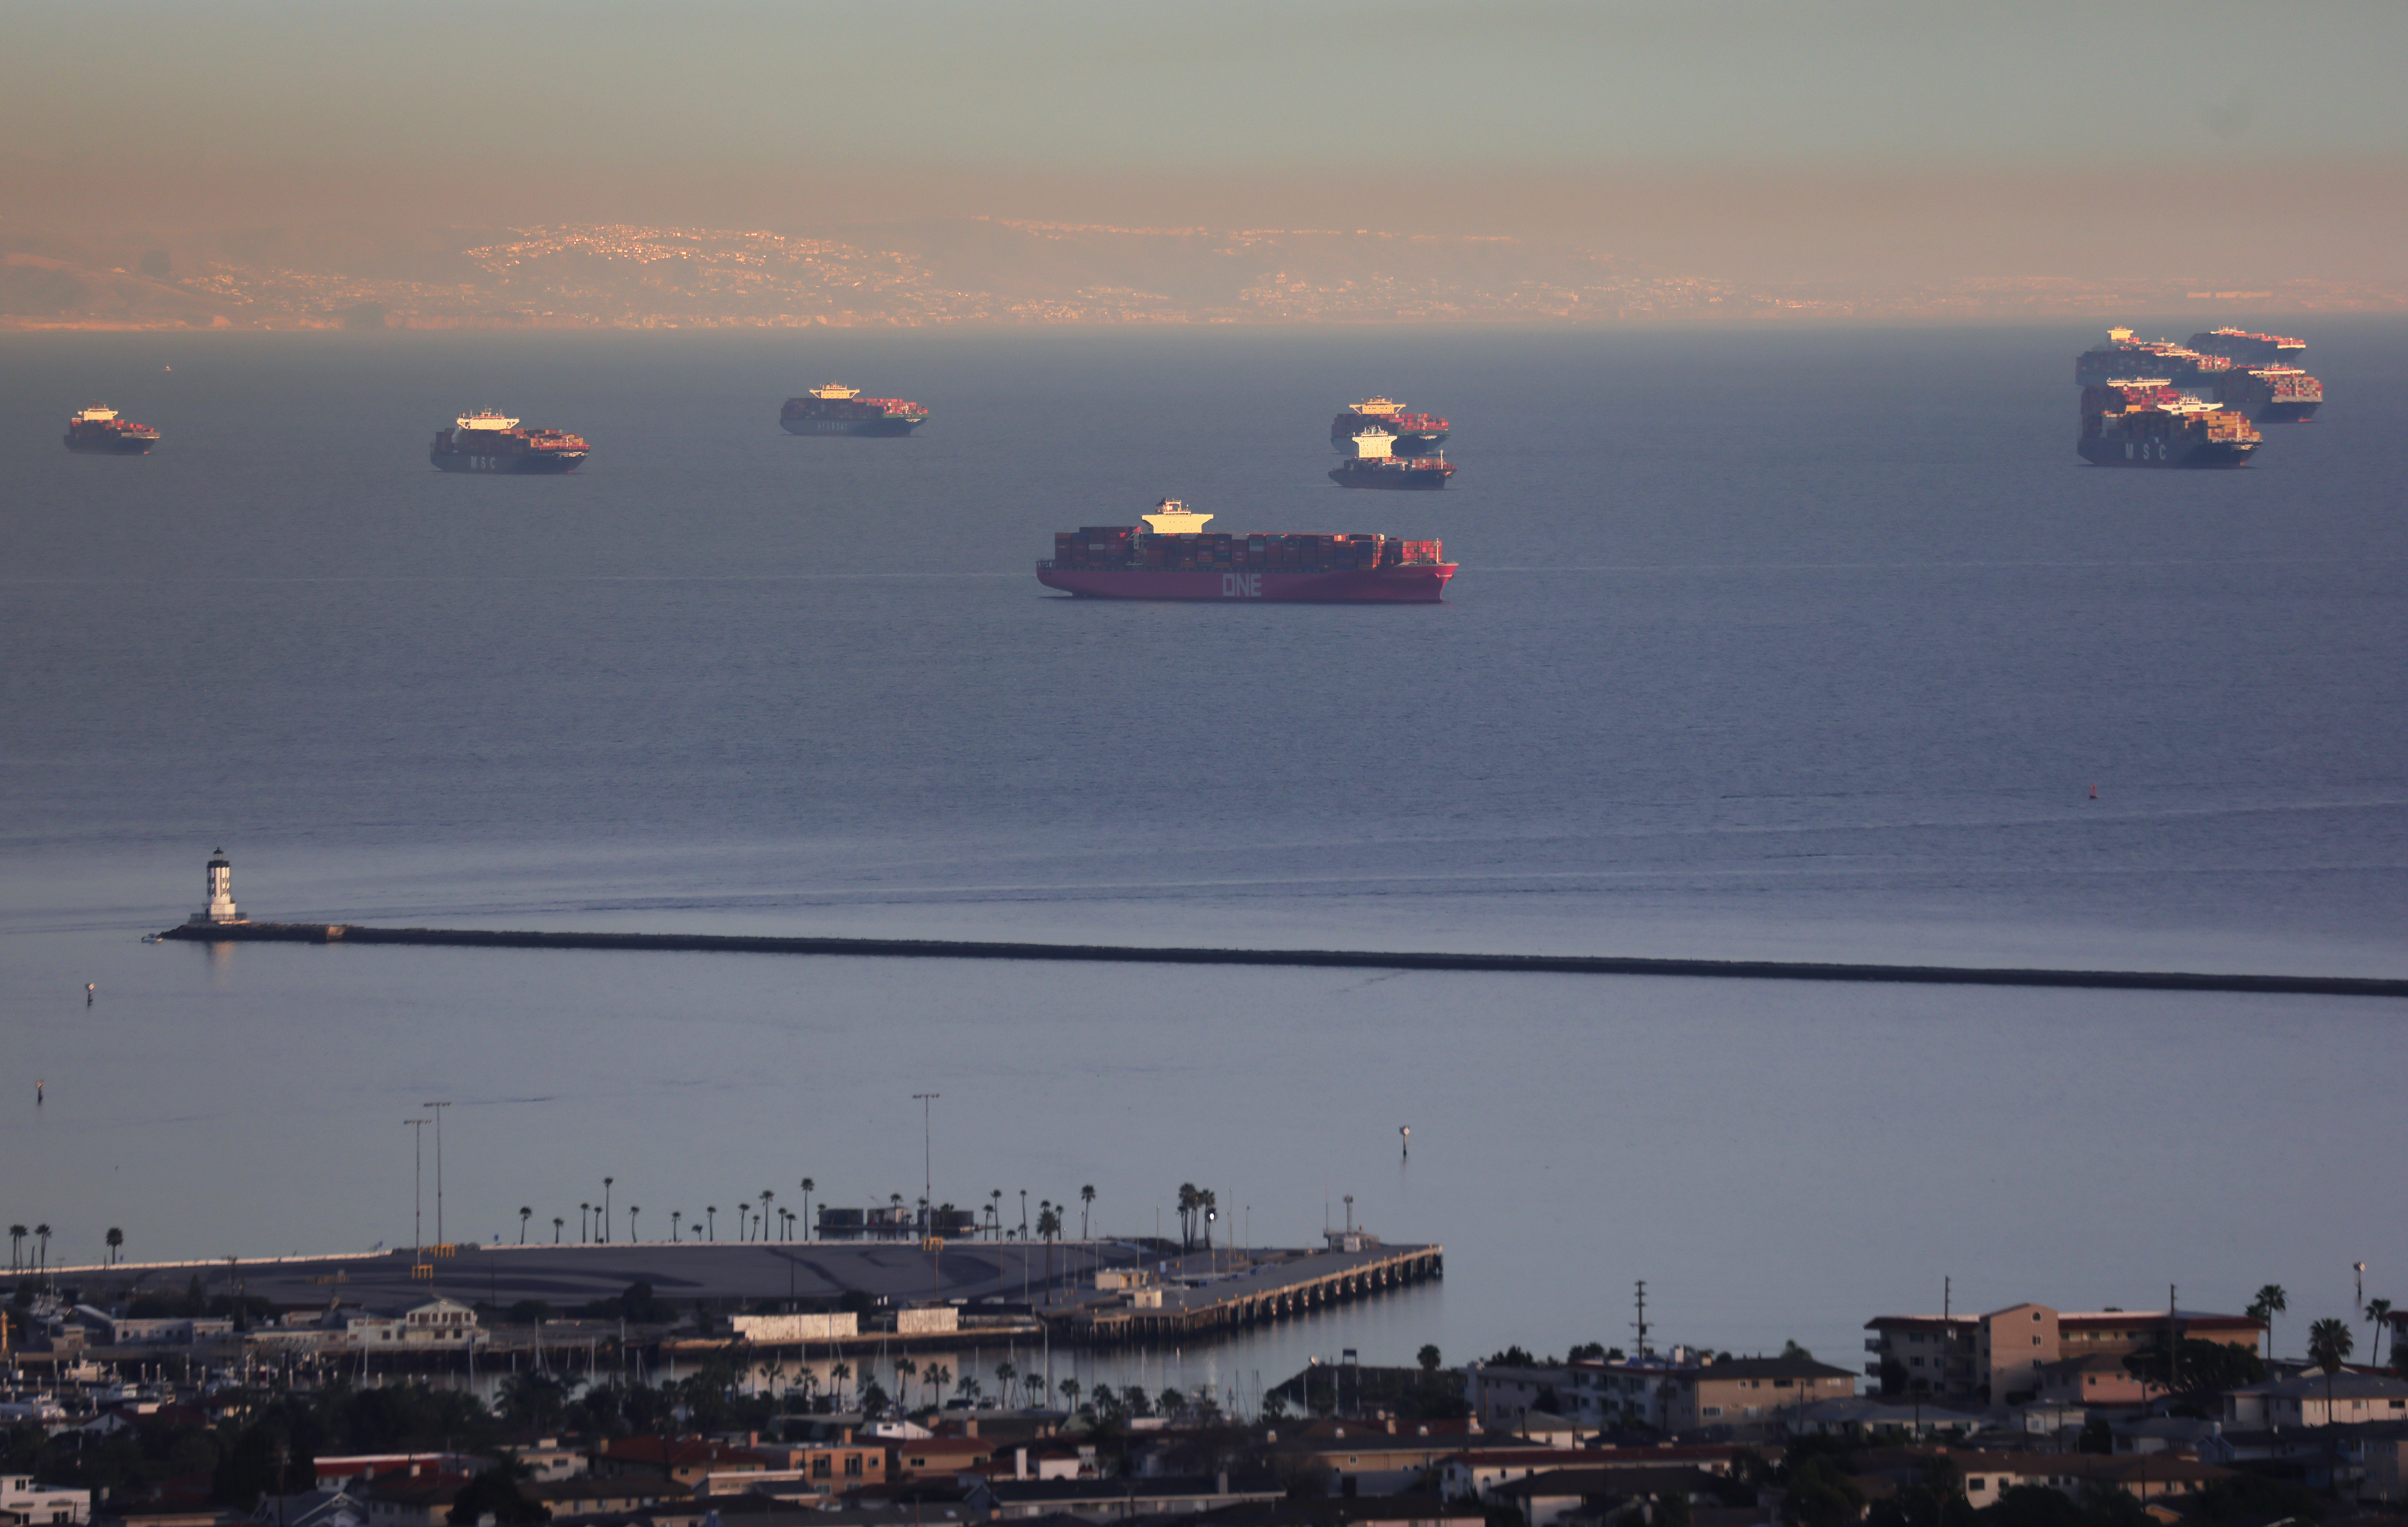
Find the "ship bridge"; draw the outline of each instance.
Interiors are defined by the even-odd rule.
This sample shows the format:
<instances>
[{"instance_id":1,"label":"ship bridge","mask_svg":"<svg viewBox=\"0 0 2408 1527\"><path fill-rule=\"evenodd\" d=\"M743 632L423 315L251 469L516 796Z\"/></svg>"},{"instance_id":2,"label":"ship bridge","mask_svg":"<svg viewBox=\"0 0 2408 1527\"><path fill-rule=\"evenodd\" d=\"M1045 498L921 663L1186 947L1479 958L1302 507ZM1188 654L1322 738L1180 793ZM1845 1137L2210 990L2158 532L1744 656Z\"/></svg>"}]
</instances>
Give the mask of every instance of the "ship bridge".
<instances>
[{"instance_id":1,"label":"ship bridge","mask_svg":"<svg viewBox=\"0 0 2408 1527\"><path fill-rule=\"evenodd\" d=\"M859 395L860 389L836 384L826 384L822 386L809 389L810 395L823 400L836 401L852 399Z\"/></svg>"},{"instance_id":2,"label":"ship bridge","mask_svg":"<svg viewBox=\"0 0 2408 1527\"><path fill-rule=\"evenodd\" d=\"M1155 513L1140 516L1154 535L1200 534L1206 523L1215 516L1211 514L1189 511L1182 501L1166 498L1157 503Z\"/></svg>"}]
</instances>

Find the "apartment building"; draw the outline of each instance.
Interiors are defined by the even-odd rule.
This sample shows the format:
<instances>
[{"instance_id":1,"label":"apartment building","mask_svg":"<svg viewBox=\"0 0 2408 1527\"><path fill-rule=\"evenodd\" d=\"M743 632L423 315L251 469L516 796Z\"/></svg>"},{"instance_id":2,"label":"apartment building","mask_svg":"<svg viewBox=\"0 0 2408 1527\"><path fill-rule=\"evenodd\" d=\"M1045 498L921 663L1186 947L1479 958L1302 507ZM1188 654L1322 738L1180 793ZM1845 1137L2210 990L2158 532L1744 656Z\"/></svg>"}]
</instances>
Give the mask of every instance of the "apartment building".
<instances>
[{"instance_id":1,"label":"apartment building","mask_svg":"<svg viewBox=\"0 0 2408 1527\"><path fill-rule=\"evenodd\" d=\"M1877 1317L1868 1323L1866 1375L1880 1381L1885 1394L1919 1393L1942 1401L2011 1403L2015 1396L2035 1397L2051 1388L2066 1390L2065 1361L2163 1349L2170 1339L2216 1341L2255 1348L2265 1327L2253 1317L2187 1310L2066 1312L2027 1302L1972 1317L1919 1315Z\"/></svg>"}]
</instances>

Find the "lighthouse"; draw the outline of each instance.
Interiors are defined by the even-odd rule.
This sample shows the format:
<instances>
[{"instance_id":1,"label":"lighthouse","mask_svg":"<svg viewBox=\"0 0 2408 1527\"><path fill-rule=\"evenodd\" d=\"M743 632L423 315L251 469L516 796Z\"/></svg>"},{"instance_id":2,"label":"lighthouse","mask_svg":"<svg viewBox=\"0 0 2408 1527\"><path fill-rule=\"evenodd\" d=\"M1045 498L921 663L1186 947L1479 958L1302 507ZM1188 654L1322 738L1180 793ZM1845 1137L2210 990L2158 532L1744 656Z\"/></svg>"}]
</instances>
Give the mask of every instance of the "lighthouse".
<instances>
[{"instance_id":1,"label":"lighthouse","mask_svg":"<svg viewBox=\"0 0 2408 1527\"><path fill-rule=\"evenodd\" d=\"M232 894L231 885L232 878L230 862L220 848L207 864L208 903L203 909L193 914L189 920L192 924L228 924L244 922Z\"/></svg>"}]
</instances>

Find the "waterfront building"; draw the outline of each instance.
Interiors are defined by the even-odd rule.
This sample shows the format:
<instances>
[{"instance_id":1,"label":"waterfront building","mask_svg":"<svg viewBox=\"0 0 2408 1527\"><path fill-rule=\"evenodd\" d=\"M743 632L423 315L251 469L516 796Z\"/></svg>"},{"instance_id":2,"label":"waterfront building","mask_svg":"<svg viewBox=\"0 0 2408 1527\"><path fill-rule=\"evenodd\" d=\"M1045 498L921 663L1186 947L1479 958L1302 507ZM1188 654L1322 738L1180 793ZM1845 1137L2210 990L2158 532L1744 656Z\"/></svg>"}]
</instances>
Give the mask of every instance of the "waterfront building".
<instances>
[{"instance_id":1,"label":"waterfront building","mask_svg":"<svg viewBox=\"0 0 2408 1527\"><path fill-rule=\"evenodd\" d=\"M2041 1396L2052 1377L2062 1391L2068 1373L2052 1369L2065 1361L2102 1355L2117 1358L2147 1350L2163 1350L2172 1332L2184 1340L2208 1340L2255 1349L2265 1329L2263 1322L2245 1315L2161 1310L2067 1312L2026 1302L1977 1316L1879 1316L1868 1322L1866 1371L1888 1395L1919 1393L1943 1401L2010 1403Z\"/></svg>"}]
</instances>

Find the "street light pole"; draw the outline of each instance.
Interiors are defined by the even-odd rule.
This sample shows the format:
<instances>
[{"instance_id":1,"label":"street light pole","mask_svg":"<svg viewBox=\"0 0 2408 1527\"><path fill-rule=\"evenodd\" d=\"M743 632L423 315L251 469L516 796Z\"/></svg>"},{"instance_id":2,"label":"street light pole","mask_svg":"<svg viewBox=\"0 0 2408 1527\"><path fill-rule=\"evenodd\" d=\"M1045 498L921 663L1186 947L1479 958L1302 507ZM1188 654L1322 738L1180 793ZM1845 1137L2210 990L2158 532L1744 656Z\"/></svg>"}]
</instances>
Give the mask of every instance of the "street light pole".
<instances>
[{"instance_id":1,"label":"street light pole","mask_svg":"<svg viewBox=\"0 0 2408 1527\"><path fill-rule=\"evenodd\" d=\"M444 1229L444 1185L442 1135L442 1111L452 1105L447 1101L427 1103L422 1106L435 1111L435 1120L437 1137L437 1245L447 1245Z\"/></svg>"},{"instance_id":2,"label":"street light pole","mask_svg":"<svg viewBox=\"0 0 2408 1527\"><path fill-rule=\"evenodd\" d=\"M428 1120L423 1118L404 1120L405 1125L414 1130L413 1249L413 1263L418 1260L417 1253L423 1243L423 1131Z\"/></svg>"},{"instance_id":3,"label":"street light pole","mask_svg":"<svg viewBox=\"0 0 2408 1527\"><path fill-rule=\"evenodd\" d=\"M932 1105L941 1094L931 1092L912 1094L913 1098L924 1103L924 1218L922 1229L924 1236L933 1233L935 1206L932 1188Z\"/></svg>"}]
</instances>

